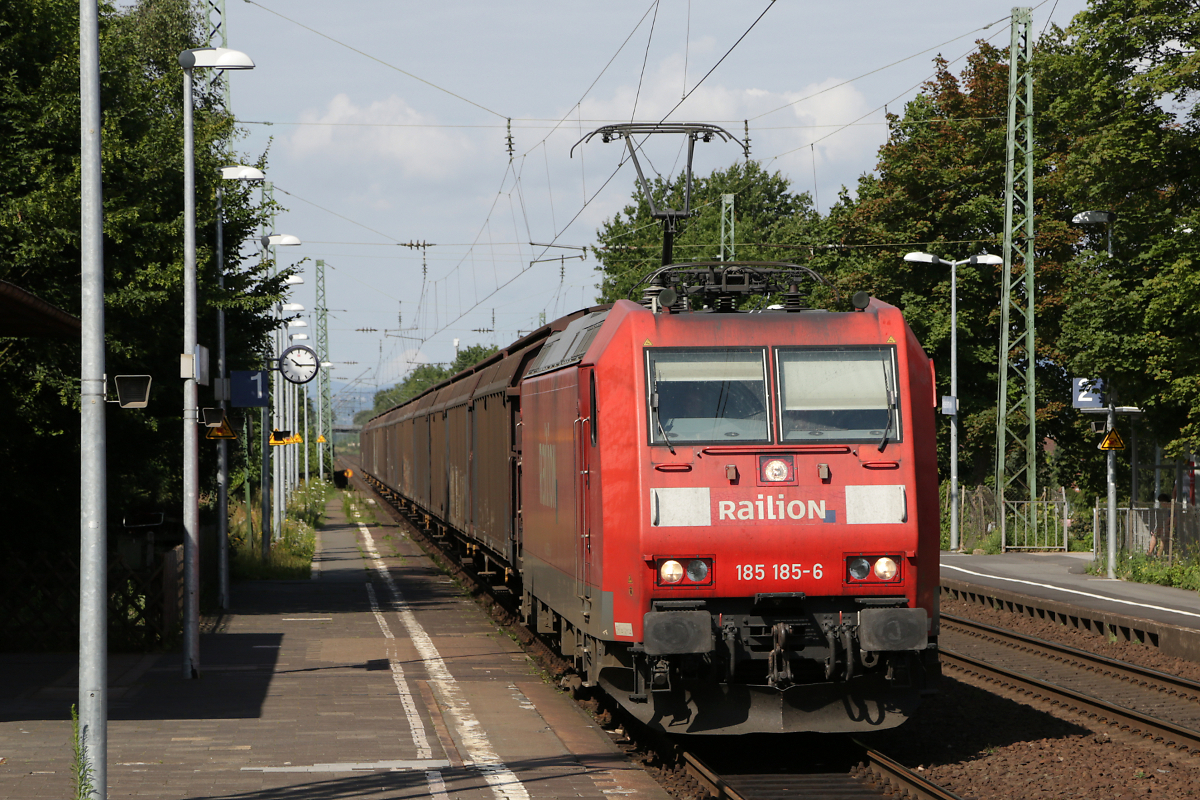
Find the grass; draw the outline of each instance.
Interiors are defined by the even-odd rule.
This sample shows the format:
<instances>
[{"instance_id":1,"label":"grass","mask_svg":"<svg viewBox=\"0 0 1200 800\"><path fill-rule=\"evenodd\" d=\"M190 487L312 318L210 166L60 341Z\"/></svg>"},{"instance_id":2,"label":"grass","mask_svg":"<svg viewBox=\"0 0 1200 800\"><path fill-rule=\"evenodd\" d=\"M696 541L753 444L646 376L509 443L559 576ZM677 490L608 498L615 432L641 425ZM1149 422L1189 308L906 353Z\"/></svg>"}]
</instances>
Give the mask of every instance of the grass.
<instances>
[{"instance_id":1,"label":"grass","mask_svg":"<svg viewBox=\"0 0 1200 800\"><path fill-rule=\"evenodd\" d=\"M85 738L80 736L80 727L77 707L73 703L71 710L73 750L73 758L71 770L74 792L77 800L87 800L96 792L92 781L94 770L88 761L85 749L86 745Z\"/></svg>"},{"instance_id":2,"label":"grass","mask_svg":"<svg viewBox=\"0 0 1200 800\"><path fill-rule=\"evenodd\" d=\"M263 560L261 553L261 515L256 508L250 511L253 521L252 530L248 530L247 510L243 504L231 505L230 534L232 549L230 564L231 577L236 580L258 580L305 579L311 576L311 564L316 545L315 530L323 521L327 502L336 491L331 485L310 480L294 491L285 513L282 535L272 542L267 560Z\"/></svg>"},{"instance_id":3,"label":"grass","mask_svg":"<svg viewBox=\"0 0 1200 800\"><path fill-rule=\"evenodd\" d=\"M1142 583L1160 585L1200 592L1200 556L1190 555L1180 558L1170 559L1142 554L1125 554L1118 555L1116 574L1124 580ZM1106 571L1106 565L1099 560L1092 565L1100 571Z\"/></svg>"},{"instance_id":4,"label":"grass","mask_svg":"<svg viewBox=\"0 0 1200 800\"><path fill-rule=\"evenodd\" d=\"M378 524L375 514L376 506L375 501L370 499L364 500L356 491L352 492L348 491L342 494L342 510L347 519L353 522L360 522L368 526L373 526Z\"/></svg>"}]
</instances>

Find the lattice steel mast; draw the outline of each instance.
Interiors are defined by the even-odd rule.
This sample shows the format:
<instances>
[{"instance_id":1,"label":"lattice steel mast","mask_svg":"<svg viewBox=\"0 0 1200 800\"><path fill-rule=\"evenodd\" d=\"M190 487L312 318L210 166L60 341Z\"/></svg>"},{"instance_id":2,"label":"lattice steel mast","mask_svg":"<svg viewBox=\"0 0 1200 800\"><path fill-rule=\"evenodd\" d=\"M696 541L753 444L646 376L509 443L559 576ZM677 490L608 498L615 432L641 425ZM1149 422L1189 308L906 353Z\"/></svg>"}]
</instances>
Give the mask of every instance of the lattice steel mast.
<instances>
[{"instance_id":1,"label":"lattice steel mast","mask_svg":"<svg viewBox=\"0 0 1200 800\"><path fill-rule=\"evenodd\" d=\"M735 261L735 218L734 214L735 194L722 194L721 219L721 261Z\"/></svg>"},{"instance_id":2,"label":"lattice steel mast","mask_svg":"<svg viewBox=\"0 0 1200 800\"><path fill-rule=\"evenodd\" d=\"M1004 264L1000 299L1001 317L998 373L999 379L996 436L996 478L997 508L1004 546L1008 548L1006 501L1037 499L1037 439L1036 435L1035 348L1034 203L1034 126L1032 71L1032 13L1029 7L1017 7L1012 12L1007 128L1004 237L1003 250ZM1036 521L1032 502L1021 504L1027 527Z\"/></svg>"},{"instance_id":3,"label":"lattice steel mast","mask_svg":"<svg viewBox=\"0 0 1200 800\"><path fill-rule=\"evenodd\" d=\"M317 351L319 361L322 365L318 373L319 384L320 436L325 438L324 446L318 446L322 479L326 473L332 476L334 459L333 444L333 421L334 411L332 402L331 379L328 368L323 365L330 362L328 338L325 264L324 260L318 259L316 263L316 297Z\"/></svg>"}]
</instances>

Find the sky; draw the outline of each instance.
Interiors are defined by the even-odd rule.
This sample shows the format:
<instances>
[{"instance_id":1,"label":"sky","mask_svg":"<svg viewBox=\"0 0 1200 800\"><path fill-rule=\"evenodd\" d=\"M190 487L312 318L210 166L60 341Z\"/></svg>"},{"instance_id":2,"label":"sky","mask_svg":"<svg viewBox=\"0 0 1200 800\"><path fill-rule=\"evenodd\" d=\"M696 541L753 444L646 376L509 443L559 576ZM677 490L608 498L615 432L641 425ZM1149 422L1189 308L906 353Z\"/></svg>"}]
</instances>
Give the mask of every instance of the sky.
<instances>
[{"instance_id":1,"label":"sky","mask_svg":"<svg viewBox=\"0 0 1200 800\"><path fill-rule=\"evenodd\" d=\"M244 134L235 144L244 164L267 154L267 177L285 211L275 219L274 232L296 235L304 244L278 250L281 265L296 264L305 281L288 298L311 310L315 304L315 259L325 261L330 353L340 417L369 404L374 389L391 387L417 364L451 362L457 345L505 345L541 324L595 302L598 264L583 248L594 243L598 227L629 204L636 177L620 142L577 142L601 125L631 121L710 122L749 142L751 157L788 178L794 192L809 192L821 213L875 165L886 110L900 114L942 54L957 73L979 38L1007 49L1012 5L994 0L921 0L908 4L867 0L838 3L753 0L731 4L690 0L622 0L606 3L389 2L385 0L225 0L225 45L249 53L257 68L229 74L231 107ZM683 137L660 135L647 142L643 166L649 174L679 175ZM740 143L715 141L696 145L694 171L701 176L743 158ZM1086 0L1046 0L1033 9L1033 30L1039 35L1052 23L1065 28Z\"/></svg>"}]
</instances>

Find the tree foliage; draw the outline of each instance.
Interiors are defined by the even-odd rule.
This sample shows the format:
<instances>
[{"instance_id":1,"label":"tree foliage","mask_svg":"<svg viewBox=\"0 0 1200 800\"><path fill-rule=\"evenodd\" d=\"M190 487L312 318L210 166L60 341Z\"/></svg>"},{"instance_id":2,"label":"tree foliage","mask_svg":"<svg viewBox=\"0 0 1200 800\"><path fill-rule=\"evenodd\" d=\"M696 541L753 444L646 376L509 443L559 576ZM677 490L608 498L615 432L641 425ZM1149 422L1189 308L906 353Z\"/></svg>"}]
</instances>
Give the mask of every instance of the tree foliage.
<instances>
[{"instance_id":1,"label":"tree foliage","mask_svg":"<svg viewBox=\"0 0 1200 800\"><path fill-rule=\"evenodd\" d=\"M454 361L448 365L436 364L419 364L401 382L390 388L378 391L374 395L372 408L358 412L354 418L354 423L359 426L372 418L421 394L430 388L452 376L486 359L499 351L498 347L486 345L471 345L459 351Z\"/></svg>"},{"instance_id":2,"label":"tree foliage","mask_svg":"<svg viewBox=\"0 0 1200 800\"><path fill-rule=\"evenodd\" d=\"M177 53L204 44L200 16L189 0L143 0L127 8L101 5L101 88L107 374L151 374L154 379L150 408L140 411L114 410L108 415L110 514L114 523L131 510L147 506L178 513L182 465L182 382L177 379L182 340L183 190L182 77ZM0 6L0 277L77 316L80 308L80 217L78 5L62 0L31 0ZM14 424L0 441L0 484L11 499L61 495L60 502L32 508L40 530L59 530L69 536L78 530L77 471L79 440L79 342L48 339L0 339L0 403ZM225 291L217 289L215 258L215 188L233 130L218 93L198 79L195 96L195 147L200 341L216 351L216 307L225 308L230 368L259 367L258 352L273 324L267 310L280 293L282 275L269 279L266 264L244 262L239 247L264 217L247 188L227 187L224 205ZM215 485L215 453L202 445L202 475ZM201 405L215 404L202 387Z\"/></svg>"},{"instance_id":3,"label":"tree foliage","mask_svg":"<svg viewBox=\"0 0 1200 800\"><path fill-rule=\"evenodd\" d=\"M1116 390L1120 403L1146 408L1142 427L1174 456L1200 450L1200 209L1200 7L1187 0L1094 0L1065 30L1054 28L1039 38L1033 59L1036 227L1033 298L1037 335L1037 420L1039 436L1056 442L1056 458L1045 461L1058 482L1098 489L1105 477L1086 418L1070 409L1070 377L1104 377ZM1008 54L981 41L958 75L939 56L934 76L900 114L889 115L889 140L880 148L877 168L859 179L854 195L845 190L826 218L817 218L804 195L793 195L785 178L750 163L697 180L700 216L681 225L675 261L714 257L718 249L720 193L737 190L739 259L800 260L835 282L844 298L861 289L901 308L937 368L940 394L950 394L950 282L947 268L902 260L909 251L925 251L953 261L981 252L1003 254ZM961 266L957 274L960 449L967 481L989 480L995 458L1001 268ZM598 231L605 301L627 296L637 280L660 263L661 233L637 191L631 204ZM1106 230L1072 225L1073 214L1088 209L1116 211L1112 258L1105 254ZM659 181L653 191L678 207L679 183ZM949 457L945 429L939 437L943 470Z\"/></svg>"},{"instance_id":4,"label":"tree foliage","mask_svg":"<svg viewBox=\"0 0 1200 800\"><path fill-rule=\"evenodd\" d=\"M765 172L757 161L733 163L729 168L694 178L692 194L693 217L679 221L674 243L674 262L720 260L722 194L733 194L737 260L791 260L797 256L808 260L819 220L807 193L793 194L783 174ZM645 275L662 264L663 237L661 223L651 217L650 206L639 187L635 187L631 203L604 224L597 234L600 246L593 249L602 273L600 302L614 302L619 298L641 299L635 288ZM650 184L657 205L683 209L685 174L669 181L657 176Z\"/></svg>"}]
</instances>

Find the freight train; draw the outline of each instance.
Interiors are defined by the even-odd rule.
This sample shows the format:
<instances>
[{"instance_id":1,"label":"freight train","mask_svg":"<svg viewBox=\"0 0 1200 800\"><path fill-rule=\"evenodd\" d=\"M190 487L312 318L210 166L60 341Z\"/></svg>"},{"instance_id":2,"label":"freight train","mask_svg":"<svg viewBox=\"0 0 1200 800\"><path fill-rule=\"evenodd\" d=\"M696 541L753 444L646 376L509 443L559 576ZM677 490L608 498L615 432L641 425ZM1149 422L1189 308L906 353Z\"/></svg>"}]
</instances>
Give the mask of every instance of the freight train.
<instances>
[{"instance_id":1,"label":"freight train","mask_svg":"<svg viewBox=\"0 0 1200 800\"><path fill-rule=\"evenodd\" d=\"M812 272L798 265L718 262L670 265L652 274L641 305L628 300L580 310L523 337L490 358L368 422L361 434L363 468L376 488L404 505L520 598L521 613L530 628L554 640L587 685L599 685L636 717L667 732L705 734L882 729L903 723L933 684L937 664L939 515L933 366L897 309L859 292L851 312L805 309L795 283ZM780 306L749 313L741 296L773 292Z\"/></svg>"}]
</instances>

